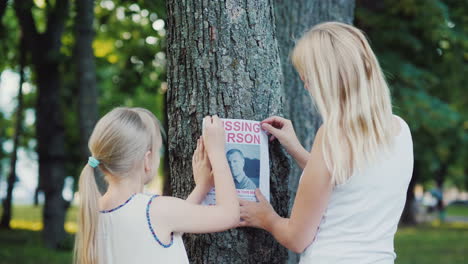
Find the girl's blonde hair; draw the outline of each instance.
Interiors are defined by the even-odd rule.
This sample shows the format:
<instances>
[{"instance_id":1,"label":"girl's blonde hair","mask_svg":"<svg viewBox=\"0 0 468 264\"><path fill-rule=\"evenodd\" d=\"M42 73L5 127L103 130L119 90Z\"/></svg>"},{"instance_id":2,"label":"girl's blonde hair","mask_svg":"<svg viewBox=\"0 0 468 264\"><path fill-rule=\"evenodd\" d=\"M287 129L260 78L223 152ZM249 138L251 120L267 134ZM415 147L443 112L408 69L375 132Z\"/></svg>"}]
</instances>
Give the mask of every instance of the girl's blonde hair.
<instances>
[{"instance_id":1,"label":"girl's blonde hair","mask_svg":"<svg viewBox=\"0 0 468 264\"><path fill-rule=\"evenodd\" d=\"M88 144L92 156L100 162L98 166L107 177L112 177L118 180L125 177L131 177L130 173L133 169L142 164L147 152L151 151L152 162L151 175L155 174L159 164L159 151L162 145L162 141L159 123L155 116L148 110L140 108L128 108L120 107L114 109L99 120L93 131ZM95 179L94 169L88 163L82 170L79 181L80 207L78 222L78 230L75 243L75 263L84 264L96 264L98 260L98 247L96 238L98 225L99 211L98 201L100 194Z\"/></svg>"},{"instance_id":2,"label":"girl's blonde hair","mask_svg":"<svg viewBox=\"0 0 468 264\"><path fill-rule=\"evenodd\" d=\"M326 164L331 173L332 183L336 185L344 183L354 172L375 159L378 150L387 149L391 144L393 125L393 116L389 90L378 62L363 33L355 27L337 22L327 22L315 26L307 32L298 41L291 54L292 63L304 81L306 87L313 97L324 121L323 128L324 138L323 151Z\"/></svg>"}]
</instances>

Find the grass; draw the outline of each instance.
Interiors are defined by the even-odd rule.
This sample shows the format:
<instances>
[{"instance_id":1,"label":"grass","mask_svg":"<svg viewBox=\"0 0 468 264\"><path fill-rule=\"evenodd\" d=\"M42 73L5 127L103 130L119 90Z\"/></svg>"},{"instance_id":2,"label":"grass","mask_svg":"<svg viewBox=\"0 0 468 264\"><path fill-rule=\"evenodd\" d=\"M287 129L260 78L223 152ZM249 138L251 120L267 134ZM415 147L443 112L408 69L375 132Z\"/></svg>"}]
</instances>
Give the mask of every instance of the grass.
<instances>
[{"instance_id":1,"label":"grass","mask_svg":"<svg viewBox=\"0 0 468 264\"><path fill-rule=\"evenodd\" d=\"M43 206L19 205L13 207L12 218L10 224L13 229L22 229L27 230L38 231L42 230L42 212ZM70 207L67 212L65 226L65 230L70 233L76 233L77 226L76 222L78 210L76 207ZM3 212L3 207L0 207L0 216Z\"/></svg>"},{"instance_id":2,"label":"grass","mask_svg":"<svg viewBox=\"0 0 468 264\"><path fill-rule=\"evenodd\" d=\"M429 225L423 225L415 227L400 227L395 238L395 250L397 254L396 264L451 264L468 263L468 223L462 223L440 224L436 222ZM38 207L24 206L15 206L13 212L14 219L12 223L19 223L23 225L18 226L13 230L0 230L0 264L12 264L16 263L27 264L54 264L71 263L72 257L71 245L73 240L71 235L67 240L68 250L54 251L44 247L41 240L41 232L33 231L42 228L42 224L40 224L42 208ZM448 215L467 216L468 211L466 207L459 207L448 207ZM69 226L68 230L73 230L70 226L76 226L75 221L77 212L76 208L71 208L67 214L67 222Z\"/></svg>"},{"instance_id":3,"label":"grass","mask_svg":"<svg viewBox=\"0 0 468 264\"><path fill-rule=\"evenodd\" d=\"M415 227L404 227L399 229L395 238L395 251L397 254L396 264L457 264L468 263L468 224L448 224L438 225L437 223L432 225L427 225Z\"/></svg>"},{"instance_id":4,"label":"grass","mask_svg":"<svg viewBox=\"0 0 468 264\"><path fill-rule=\"evenodd\" d=\"M55 251L43 246L40 229L42 231L42 206L26 206L21 205L14 206L12 214L13 218L10 223L14 230L0 230L0 264L59 264L72 263L72 257L73 237L71 234L64 243L66 250ZM77 207L72 207L67 211L65 228L67 232L72 233L76 232L76 227ZM2 214L3 208L0 207L0 215Z\"/></svg>"},{"instance_id":5,"label":"grass","mask_svg":"<svg viewBox=\"0 0 468 264\"><path fill-rule=\"evenodd\" d=\"M55 251L44 247L41 240L41 233L36 231L20 230L0 230L0 264L63 264L72 262L72 250Z\"/></svg>"},{"instance_id":6,"label":"grass","mask_svg":"<svg viewBox=\"0 0 468 264\"><path fill-rule=\"evenodd\" d=\"M448 217L449 216L459 216L468 217L468 206L456 205L451 205L446 208Z\"/></svg>"}]
</instances>

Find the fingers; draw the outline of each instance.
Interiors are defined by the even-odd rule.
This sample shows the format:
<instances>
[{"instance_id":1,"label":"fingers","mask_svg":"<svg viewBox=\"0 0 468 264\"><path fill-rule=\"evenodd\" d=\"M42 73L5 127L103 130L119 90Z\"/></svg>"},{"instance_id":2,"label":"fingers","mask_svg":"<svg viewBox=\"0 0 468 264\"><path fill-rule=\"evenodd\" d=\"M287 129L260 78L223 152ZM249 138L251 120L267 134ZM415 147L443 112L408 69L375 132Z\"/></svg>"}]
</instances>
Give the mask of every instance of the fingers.
<instances>
[{"instance_id":1,"label":"fingers","mask_svg":"<svg viewBox=\"0 0 468 264\"><path fill-rule=\"evenodd\" d=\"M219 119L218 114L217 116L216 114L212 116L212 123L217 125L218 124L220 123L220 117Z\"/></svg>"},{"instance_id":2,"label":"fingers","mask_svg":"<svg viewBox=\"0 0 468 264\"><path fill-rule=\"evenodd\" d=\"M239 202L240 206L245 206L251 204L249 203L253 203L251 202L246 200L240 199L239 198Z\"/></svg>"},{"instance_id":3,"label":"fingers","mask_svg":"<svg viewBox=\"0 0 468 264\"><path fill-rule=\"evenodd\" d=\"M209 124L213 123L212 122L212 117L210 116L206 116L205 119L206 119L205 122L207 122Z\"/></svg>"},{"instance_id":4,"label":"fingers","mask_svg":"<svg viewBox=\"0 0 468 264\"><path fill-rule=\"evenodd\" d=\"M270 124L276 122L278 122L286 119L283 118L278 116L272 116L265 119L266 120L261 121L262 125L264 123L268 123Z\"/></svg>"},{"instance_id":5,"label":"fingers","mask_svg":"<svg viewBox=\"0 0 468 264\"><path fill-rule=\"evenodd\" d=\"M238 225L238 227L248 227L249 226L248 222L244 221L241 220Z\"/></svg>"},{"instance_id":6,"label":"fingers","mask_svg":"<svg viewBox=\"0 0 468 264\"><path fill-rule=\"evenodd\" d=\"M257 198L259 201L260 202L268 202L265 197L261 192L260 189L257 188L255 191L255 194Z\"/></svg>"},{"instance_id":7,"label":"fingers","mask_svg":"<svg viewBox=\"0 0 468 264\"><path fill-rule=\"evenodd\" d=\"M243 221L247 221L251 218L249 217L250 215L249 210L247 208L243 207L241 207L240 210L240 217Z\"/></svg>"},{"instance_id":8,"label":"fingers","mask_svg":"<svg viewBox=\"0 0 468 264\"><path fill-rule=\"evenodd\" d=\"M197 140L197 145L194 151L192 158L192 163L194 163L198 161L198 157L199 145L199 140Z\"/></svg>"},{"instance_id":9,"label":"fingers","mask_svg":"<svg viewBox=\"0 0 468 264\"><path fill-rule=\"evenodd\" d=\"M203 139L201 136L198 140L199 148L200 146L200 152L203 159L206 156Z\"/></svg>"},{"instance_id":10,"label":"fingers","mask_svg":"<svg viewBox=\"0 0 468 264\"><path fill-rule=\"evenodd\" d=\"M288 119L282 117L276 116L272 116L262 121L261 122L262 126L265 122L266 123L276 127L281 127L289 121Z\"/></svg>"},{"instance_id":11,"label":"fingers","mask_svg":"<svg viewBox=\"0 0 468 264\"><path fill-rule=\"evenodd\" d=\"M266 131L270 134L276 137L276 136L281 130L276 128L271 125L267 123L262 123L262 129ZM270 139L271 141L271 138Z\"/></svg>"}]
</instances>

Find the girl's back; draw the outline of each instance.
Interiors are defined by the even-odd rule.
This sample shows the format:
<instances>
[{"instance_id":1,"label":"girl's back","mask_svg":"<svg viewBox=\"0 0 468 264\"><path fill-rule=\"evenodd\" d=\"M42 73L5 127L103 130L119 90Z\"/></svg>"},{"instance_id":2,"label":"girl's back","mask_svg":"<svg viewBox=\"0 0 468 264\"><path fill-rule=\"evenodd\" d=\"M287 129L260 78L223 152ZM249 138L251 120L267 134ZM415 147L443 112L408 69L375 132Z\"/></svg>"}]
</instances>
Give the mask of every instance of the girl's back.
<instances>
[{"instance_id":1,"label":"girl's back","mask_svg":"<svg viewBox=\"0 0 468 264\"><path fill-rule=\"evenodd\" d=\"M173 241L166 244L162 241L153 233L156 227L151 224L149 216L150 201L155 202L158 198L155 196L140 194L135 194L120 206L110 210L100 212L99 225L97 237L97 241L100 254L100 264L152 263L189 263L182 239L180 234L174 234Z\"/></svg>"},{"instance_id":2,"label":"girl's back","mask_svg":"<svg viewBox=\"0 0 468 264\"><path fill-rule=\"evenodd\" d=\"M395 140L390 153L379 153L376 162L359 172L353 174L348 181L334 188L330 197L330 201L321 221L314 242L302 253L301 262L308 263L345 263L393 263L395 256L393 245L393 239L405 202L406 193L413 169L413 152L411 135L408 126L401 118L397 117L401 125L401 129Z\"/></svg>"}]
</instances>

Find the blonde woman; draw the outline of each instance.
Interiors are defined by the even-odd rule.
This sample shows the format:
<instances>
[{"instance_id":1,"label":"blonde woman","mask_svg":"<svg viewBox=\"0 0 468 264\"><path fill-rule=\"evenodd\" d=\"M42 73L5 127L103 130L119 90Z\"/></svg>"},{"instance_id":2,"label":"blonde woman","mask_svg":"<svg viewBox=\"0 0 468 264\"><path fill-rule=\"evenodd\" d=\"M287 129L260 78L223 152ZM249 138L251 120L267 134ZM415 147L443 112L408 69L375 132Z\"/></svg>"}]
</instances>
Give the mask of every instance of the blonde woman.
<instances>
[{"instance_id":1,"label":"blonde woman","mask_svg":"<svg viewBox=\"0 0 468 264\"><path fill-rule=\"evenodd\" d=\"M237 225L239 218L239 206L233 181L224 152L224 130L221 120L216 116L205 118L203 138L199 139L193 158L193 170L196 187L185 201L177 198L142 194L144 184L148 183L157 172L160 158L159 154L162 143L160 129L156 118L151 112L140 108L116 108L104 116L96 125L89 141L89 148L92 155L81 173L79 184L80 201L79 224L75 247L75 263L84 264L173 263L189 263L181 237L181 232L194 233L204 233L221 231ZM102 170L109 185L105 194L101 196L98 191L94 177L94 169ZM216 190L217 206L205 206L199 205L214 183Z\"/></svg>"},{"instance_id":2,"label":"blonde woman","mask_svg":"<svg viewBox=\"0 0 468 264\"><path fill-rule=\"evenodd\" d=\"M283 218L278 215L257 189L258 203L241 201L241 226L252 226L267 230L285 247L301 254L301 263L374 263L385 264L394 263L395 256L393 240L405 202L406 192L412 174L413 164L412 138L407 124L400 118L392 114L389 90L375 56L362 32L352 26L335 22L329 22L315 26L298 41L291 55L292 61L307 89L314 98L323 119L323 125L319 128L310 154L302 147L296 137L291 121L278 117L270 117L262 122L262 127L281 143L303 170L290 218Z\"/></svg>"}]
</instances>

